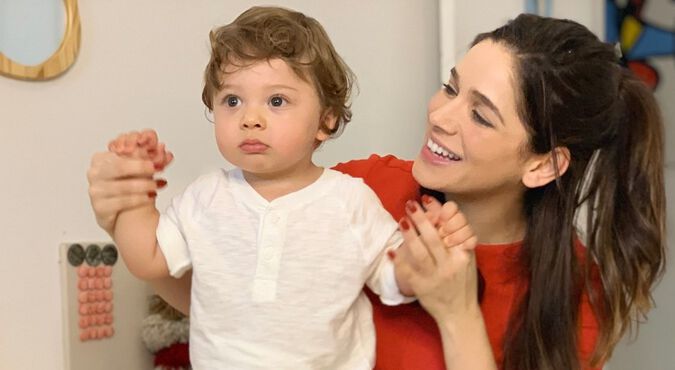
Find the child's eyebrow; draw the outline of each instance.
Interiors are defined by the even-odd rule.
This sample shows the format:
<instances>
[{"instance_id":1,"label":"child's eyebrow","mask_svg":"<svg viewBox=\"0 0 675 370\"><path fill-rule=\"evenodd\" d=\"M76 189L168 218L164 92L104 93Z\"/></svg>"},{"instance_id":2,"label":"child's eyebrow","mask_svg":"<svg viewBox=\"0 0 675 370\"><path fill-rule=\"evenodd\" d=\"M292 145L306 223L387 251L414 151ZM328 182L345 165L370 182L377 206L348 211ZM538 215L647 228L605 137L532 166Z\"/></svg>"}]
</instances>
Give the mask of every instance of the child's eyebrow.
<instances>
[{"instance_id":1,"label":"child's eyebrow","mask_svg":"<svg viewBox=\"0 0 675 370\"><path fill-rule=\"evenodd\" d=\"M281 84L272 84L263 86L267 89L283 89L295 91L299 91L298 89L289 85ZM224 84L220 86L221 91L226 89L231 90L236 89L241 87L241 85L235 84Z\"/></svg>"}]
</instances>

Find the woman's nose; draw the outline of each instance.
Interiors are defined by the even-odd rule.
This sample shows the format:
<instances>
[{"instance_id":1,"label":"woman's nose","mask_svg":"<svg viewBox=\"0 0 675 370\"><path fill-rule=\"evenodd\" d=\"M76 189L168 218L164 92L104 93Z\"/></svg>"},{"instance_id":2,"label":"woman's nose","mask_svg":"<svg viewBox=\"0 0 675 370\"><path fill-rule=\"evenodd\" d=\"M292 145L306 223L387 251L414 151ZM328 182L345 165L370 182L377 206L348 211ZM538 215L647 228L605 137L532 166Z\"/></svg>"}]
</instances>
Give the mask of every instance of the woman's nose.
<instances>
[{"instance_id":1,"label":"woman's nose","mask_svg":"<svg viewBox=\"0 0 675 370\"><path fill-rule=\"evenodd\" d=\"M429 109L428 118L430 124L434 127L442 130L449 134L456 134L460 126L458 120L460 119L461 111L459 102L454 100L446 101Z\"/></svg>"}]
</instances>

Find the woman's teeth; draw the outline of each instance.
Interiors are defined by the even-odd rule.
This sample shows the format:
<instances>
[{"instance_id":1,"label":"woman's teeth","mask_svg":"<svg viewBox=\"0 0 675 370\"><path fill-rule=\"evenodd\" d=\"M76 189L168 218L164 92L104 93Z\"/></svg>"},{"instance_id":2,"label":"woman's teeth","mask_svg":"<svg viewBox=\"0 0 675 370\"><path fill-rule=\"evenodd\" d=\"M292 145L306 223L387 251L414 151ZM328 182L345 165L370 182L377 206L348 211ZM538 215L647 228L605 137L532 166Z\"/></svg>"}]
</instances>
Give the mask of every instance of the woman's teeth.
<instances>
[{"instance_id":1,"label":"woman's teeth","mask_svg":"<svg viewBox=\"0 0 675 370\"><path fill-rule=\"evenodd\" d=\"M426 145L429 150L438 155L442 157L446 158L450 160L457 161L461 159L460 157L453 153L445 149L434 142L430 139L429 138Z\"/></svg>"}]
</instances>

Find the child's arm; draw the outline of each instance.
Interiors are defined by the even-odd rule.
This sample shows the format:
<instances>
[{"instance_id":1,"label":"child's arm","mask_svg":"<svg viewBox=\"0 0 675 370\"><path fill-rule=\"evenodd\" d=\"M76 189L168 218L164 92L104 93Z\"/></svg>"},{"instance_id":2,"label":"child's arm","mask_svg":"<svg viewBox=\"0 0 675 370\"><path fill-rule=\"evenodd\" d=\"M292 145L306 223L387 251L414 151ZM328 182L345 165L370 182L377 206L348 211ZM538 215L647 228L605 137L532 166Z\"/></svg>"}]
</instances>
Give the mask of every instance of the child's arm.
<instances>
[{"instance_id":1,"label":"child's arm","mask_svg":"<svg viewBox=\"0 0 675 370\"><path fill-rule=\"evenodd\" d=\"M142 206L121 211L114 226L112 235L128 268L133 275L144 280L150 280L170 276L166 260L157 242L156 232L159 221L159 214L154 202ZM152 131L147 131L140 133L125 133L109 144L109 149L120 155L135 158L152 160L158 170L164 167L172 159L172 155L164 150L163 144L158 143L156 134Z\"/></svg>"}]
</instances>

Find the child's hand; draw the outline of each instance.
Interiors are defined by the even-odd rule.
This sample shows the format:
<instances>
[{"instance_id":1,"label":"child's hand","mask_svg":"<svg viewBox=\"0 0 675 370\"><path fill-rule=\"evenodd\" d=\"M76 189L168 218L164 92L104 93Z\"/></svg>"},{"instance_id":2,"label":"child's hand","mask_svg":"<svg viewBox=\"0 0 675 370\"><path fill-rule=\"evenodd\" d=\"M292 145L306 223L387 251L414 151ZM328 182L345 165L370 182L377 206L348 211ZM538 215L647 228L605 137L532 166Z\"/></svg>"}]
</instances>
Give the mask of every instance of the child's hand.
<instances>
[{"instance_id":1,"label":"child's hand","mask_svg":"<svg viewBox=\"0 0 675 370\"><path fill-rule=\"evenodd\" d=\"M154 166L157 171L163 170L173 159L173 154L165 149L165 143L160 143L155 130L146 130L139 132L131 132L122 134L108 144L108 149L118 155L130 158L148 160L152 161Z\"/></svg>"}]
</instances>

